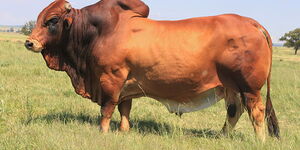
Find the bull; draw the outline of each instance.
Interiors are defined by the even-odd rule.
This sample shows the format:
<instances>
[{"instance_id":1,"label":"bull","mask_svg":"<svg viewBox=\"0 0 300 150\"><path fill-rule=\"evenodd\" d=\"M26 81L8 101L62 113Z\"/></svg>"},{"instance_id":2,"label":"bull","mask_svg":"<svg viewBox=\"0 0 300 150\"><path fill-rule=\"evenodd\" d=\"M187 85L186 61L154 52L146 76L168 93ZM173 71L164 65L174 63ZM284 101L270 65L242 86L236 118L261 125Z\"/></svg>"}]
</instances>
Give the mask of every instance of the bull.
<instances>
[{"instance_id":1,"label":"bull","mask_svg":"<svg viewBox=\"0 0 300 150\"><path fill-rule=\"evenodd\" d=\"M159 21L148 19L149 7L140 0L103 0L81 9L75 9L71 7L70 3L64 0L56 0L43 10L38 17L36 26L25 43L26 48L34 52L41 53L49 68L59 71L65 71L69 76L77 94L89 99L101 106L101 117L100 126L103 132L108 132L111 118L115 108L117 105L121 116L120 131L129 131L129 117L133 98L145 96L153 98L164 104L171 113L181 114L200 110L208 107L225 98L227 115L222 131L226 134L231 132L245 109L248 113L256 134L261 139L265 139L264 125L265 117L267 121L269 134L279 138L279 127L270 96L270 78L272 59L272 41L266 29L253 19L233 14L229 14L207 17L203 17L174 21ZM267 98L265 107L262 101L261 90L265 83L267 83Z\"/></svg>"}]
</instances>

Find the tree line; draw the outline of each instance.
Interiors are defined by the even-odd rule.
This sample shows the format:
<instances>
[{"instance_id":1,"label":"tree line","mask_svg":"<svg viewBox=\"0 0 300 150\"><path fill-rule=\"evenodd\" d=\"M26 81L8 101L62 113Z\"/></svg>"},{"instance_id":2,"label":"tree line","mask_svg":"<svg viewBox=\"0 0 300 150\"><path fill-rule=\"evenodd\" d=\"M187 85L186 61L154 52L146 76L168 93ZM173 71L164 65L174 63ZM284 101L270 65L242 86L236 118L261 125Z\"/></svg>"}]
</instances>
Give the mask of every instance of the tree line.
<instances>
[{"instance_id":1,"label":"tree line","mask_svg":"<svg viewBox=\"0 0 300 150\"><path fill-rule=\"evenodd\" d=\"M11 27L1 27L0 30L0 32L20 32L17 28Z\"/></svg>"}]
</instances>

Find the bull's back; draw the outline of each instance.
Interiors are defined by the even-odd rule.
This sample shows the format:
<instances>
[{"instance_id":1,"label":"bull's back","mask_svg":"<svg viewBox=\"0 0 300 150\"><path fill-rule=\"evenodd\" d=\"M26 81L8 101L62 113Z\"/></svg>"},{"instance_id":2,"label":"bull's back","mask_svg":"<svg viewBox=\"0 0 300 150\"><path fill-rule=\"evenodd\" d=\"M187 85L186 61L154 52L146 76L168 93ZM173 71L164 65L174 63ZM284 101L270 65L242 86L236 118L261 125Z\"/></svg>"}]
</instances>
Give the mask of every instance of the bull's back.
<instances>
[{"instance_id":1,"label":"bull's back","mask_svg":"<svg viewBox=\"0 0 300 150\"><path fill-rule=\"evenodd\" d=\"M215 25L213 20L206 18L195 18L177 21L156 21L143 19L142 23L137 23L139 27L137 32L132 32L125 42L126 47L130 50L130 60L132 64L147 67L160 64L161 65L169 66L173 68L179 67L183 69L193 68L197 68L209 63L209 62L200 61L204 59L204 58L212 60L212 58L215 52L208 47L214 43ZM186 73L189 70L185 70Z\"/></svg>"}]
</instances>

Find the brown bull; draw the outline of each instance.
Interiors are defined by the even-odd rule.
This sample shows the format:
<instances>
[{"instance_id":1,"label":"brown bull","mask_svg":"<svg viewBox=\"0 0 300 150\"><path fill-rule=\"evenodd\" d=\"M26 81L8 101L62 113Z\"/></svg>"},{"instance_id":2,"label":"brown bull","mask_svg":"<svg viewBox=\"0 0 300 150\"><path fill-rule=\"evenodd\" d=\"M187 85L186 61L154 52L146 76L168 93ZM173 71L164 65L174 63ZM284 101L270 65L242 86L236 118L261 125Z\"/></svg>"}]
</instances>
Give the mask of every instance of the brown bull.
<instances>
[{"instance_id":1,"label":"brown bull","mask_svg":"<svg viewBox=\"0 0 300 150\"><path fill-rule=\"evenodd\" d=\"M101 106L101 129L106 133L109 129L109 125L112 114L117 104L121 115L120 129L124 131L129 130L129 115L133 98L144 96L151 97L163 103L171 113L181 114L198 110L208 107L224 98L227 106L227 118L222 132L227 133L233 129L245 108L247 110L255 131L260 138L264 139L265 135L264 128L264 118L267 117L269 135L279 137L279 129L276 116L270 98L270 74L272 58L272 43L268 32L258 23L252 19L236 15L223 15L208 17L194 18L177 21L158 21L147 19L149 12L149 7L139 0L104 0L79 10L72 8L70 4L64 0L57 0L51 4L40 13L35 28L25 44L28 49L35 52L41 52L49 68L60 71L65 71L70 77L76 93L97 103ZM261 89L267 80L267 99L266 116L261 96Z\"/></svg>"}]
</instances>

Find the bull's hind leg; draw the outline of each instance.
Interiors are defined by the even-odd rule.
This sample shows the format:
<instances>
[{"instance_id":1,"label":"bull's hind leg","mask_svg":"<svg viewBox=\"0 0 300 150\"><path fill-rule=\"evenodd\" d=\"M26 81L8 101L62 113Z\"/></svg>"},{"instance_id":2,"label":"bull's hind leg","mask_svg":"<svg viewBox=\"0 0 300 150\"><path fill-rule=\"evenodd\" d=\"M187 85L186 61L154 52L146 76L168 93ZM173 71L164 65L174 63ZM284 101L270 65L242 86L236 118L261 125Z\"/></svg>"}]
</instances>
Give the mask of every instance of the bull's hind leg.
<instances>
[{"instance_id":1,"label":"bull's hind leg","mask_svg":"<svg viewBox=\"0 0 300 150\"><path fill-rule=\"evenodd\" d=\"M132 99L128 100L126 100L118 105L118 109L120 113L121 117L120 127L120 131L129 131L130 127L129 116L130 116L130 112L132 104Z\"/></svg>"},{"instance_id":2,"label":"bull's hind leg","mask_svg":"<svg viewBox=\"0 0 300 150\"><path fill-rule=\"evenodd\" d=\"M222 131L225 135L227 134L233 130L240 117L243 113L244 111L244 107L242 103L241 104L241 99L240 95L232 90L228 89L225 89L224 93L225 97L225 101L227 110L227 115L225 123L223 129L222 127Z\"/></svg>"},{"instance_id":3,"label":"bull's hind leg","mask_svg":"<svg viewBox=\"0 0 300 150\"><path fill-rule=\"evenodd\" d=\"M260 92L256 92L255 94L251 93L244 93L246 92L242 93L242 98L245 103L249 116L257 136L262 140L264 141L265 139L265 126L264 121L265 107L262 102L262 98L261 97Z\"/></svg>"}]
</instances>

